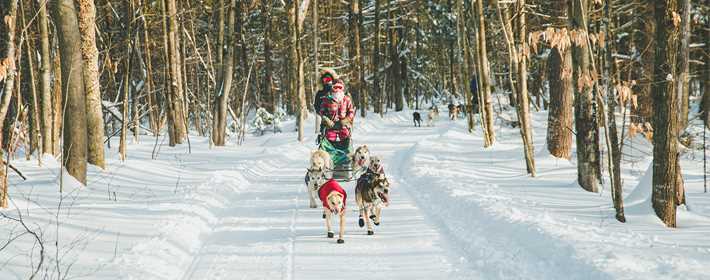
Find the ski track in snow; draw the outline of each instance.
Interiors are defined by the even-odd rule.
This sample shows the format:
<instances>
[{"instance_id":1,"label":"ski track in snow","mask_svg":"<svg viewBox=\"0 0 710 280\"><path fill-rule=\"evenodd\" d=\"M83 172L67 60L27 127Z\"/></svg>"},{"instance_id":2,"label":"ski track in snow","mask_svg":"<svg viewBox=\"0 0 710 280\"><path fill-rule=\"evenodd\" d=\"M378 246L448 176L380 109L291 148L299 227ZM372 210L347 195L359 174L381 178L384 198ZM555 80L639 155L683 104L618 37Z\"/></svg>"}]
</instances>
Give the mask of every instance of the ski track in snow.
<instances>
[{"instance_id":1,"label":"ski track in snow","mask_svg":"<svg viewBox=\"0 0 710 280\"><path fill-rule=\"evenodd\" d=\"M544 133L535 135L539 179L525 176L522 149L515 129L498 129L499 141L493 148L483 149L480 132L465 134L464 121L448 122L445 111L435 127L412 128L410 112L391 113L384 118L374 115L356 123L354 146L367 144L373 155L382 155L392 187L391 206L383 210L382 225L374 228L375 236L366 236L366 229L358 227L353 181L343 185L348 192L345 245L327 238L321 207L310 210L303 178L313 144L312 134L302 143L293 142L294 132L256 137L249 136L244 146L208 149L206 138L193 139L193 154L185 154L186 147L163 148L158 160L150 160L153 140L129 146L129 159L126 165L111 157L108 171L91 170L89 187L80 191L70 188L69 205L61 214L61 245L79 239L77 249L62 248L66 255L61 264L74 263L70 274L96 279L508 279L670 279L682 276L686 279L707 279L710 256L708 218L683 212L679 214L691 231L673 234L653 223L637 204L643 201L643 192L629 206L627 226L608 221L611 215L609 194L585 194L570 179L575 169L568 161L552 159L544 153ZM53 243L53 211L56 207L56 162L45 157L46 167L38 168L27 162L15 162L31 178L26 182L12 181L16 204L34 224L44 226L46 238ZM0 279L26 279L30 239L18 239L19 248L10 256L0 252ZM695 199L692 182L688 193L699 209L710 209L707 199ZM639 179L625 173L626 187ZM537 132L545 116L537 115ZM0 222L0 237L8 232ZM283 131L293 131L292 120ZM314 131L310 119L306 131ZM53 255L55 248L48 246L48 254Z\"/></svg>"}]
</instances>

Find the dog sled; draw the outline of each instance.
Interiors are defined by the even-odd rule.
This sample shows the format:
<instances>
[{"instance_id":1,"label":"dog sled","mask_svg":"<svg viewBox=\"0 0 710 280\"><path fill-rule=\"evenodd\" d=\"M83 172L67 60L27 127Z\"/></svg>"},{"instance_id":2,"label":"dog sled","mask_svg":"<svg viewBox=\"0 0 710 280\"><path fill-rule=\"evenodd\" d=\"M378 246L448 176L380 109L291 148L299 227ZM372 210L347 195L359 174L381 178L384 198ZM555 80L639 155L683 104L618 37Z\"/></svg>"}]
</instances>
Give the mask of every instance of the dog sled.
<instances>
[{"instance_id":1,"label":"dog sled","mask_svg":"<svg viewBox=\"0 0 710 280\"><path fill-rule=\"evenodd\" d=\"M347 182L355 180L352 167L350 155L352 151L352 142L350 137L337 141L330 141L325 137L319 136L319 149L325 151L330 155L333 162L332 178L341 182Z\"/></svg>"}]
</instances>

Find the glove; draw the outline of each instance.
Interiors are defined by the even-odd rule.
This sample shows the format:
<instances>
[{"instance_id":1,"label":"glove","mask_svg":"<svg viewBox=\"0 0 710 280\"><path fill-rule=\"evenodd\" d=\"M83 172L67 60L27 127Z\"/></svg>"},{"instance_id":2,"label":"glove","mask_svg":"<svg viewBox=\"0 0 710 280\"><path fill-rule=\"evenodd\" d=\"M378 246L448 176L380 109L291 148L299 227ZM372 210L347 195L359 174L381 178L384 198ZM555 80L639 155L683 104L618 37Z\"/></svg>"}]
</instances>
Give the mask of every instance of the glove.
<instances>
[{"instance_id":1,"label":"glove","mask_svg":"<svg viewBox=\"0 0 710 280\"><path fill-rule=\"evenodd\" d=\"M332 128L335 124L330 118L323 116L323 122L327 128Z\"/></svg>"},{"instance_id":2,"label":"glove","mask_svg":"<svg viewBox=\"0 0 710 280\"><path fill-rule=\"evenodd\" d=\"M345 118L341 120L342 127L343 126L349 128L353 127L352 126L352 119L350 118Z\"/></svg>"}]
</instances>

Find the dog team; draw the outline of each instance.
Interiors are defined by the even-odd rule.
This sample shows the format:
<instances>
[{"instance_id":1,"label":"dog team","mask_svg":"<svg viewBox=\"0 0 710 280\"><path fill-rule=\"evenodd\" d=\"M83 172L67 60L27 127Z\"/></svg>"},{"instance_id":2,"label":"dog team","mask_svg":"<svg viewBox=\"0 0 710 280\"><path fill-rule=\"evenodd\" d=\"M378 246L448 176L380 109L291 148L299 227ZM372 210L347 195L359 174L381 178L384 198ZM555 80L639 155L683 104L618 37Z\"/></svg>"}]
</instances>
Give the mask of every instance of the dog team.
<instances>
[{"instance_id":1,"label":"dog team","mask_svg":"<svg viewBox=\"0 0 710 280\"><path fill-rule=\"evenodd\" d=\"M466 109L465 105L461 104L455 105L451 102L448 106L449 111L448 116L450 120L455 121L458 119L466 116ZM439 117L439 111L438 106L434 105L429 108L427 116L427 126L432 127ZM416 111L412 113L415 128L416 127L421 127L422 117L420 113Z\"/></svg>"},{"instance_id":2,"label":"dog team","mask_svg":"<svg viewBox=\"0 0 710 280\"><path fill-rule=\"evenodd\" d=\"M377 156L371 156L367 146L363 145L357 148L353 153L349 155L353 171L360 175L355 188L355 201L359 211L358 226L363 227L367 226L367 235L374 235L372 224L379 226L381 219L382 208L389 205L390 184L384 173L384 168L381 158ZM347 193L343 187L332 177L333 164L330 156L326 151L316 150L311 153L310 165L305 180L309 195L309 208L317 208L316 199L320 200L323 207L323 217L326 223L327 238L334 238L334 232L332 228L332 220L338 216L339 223L337 244L345 243L343 237L344 233Z\"/></svg>"}]
</instances>

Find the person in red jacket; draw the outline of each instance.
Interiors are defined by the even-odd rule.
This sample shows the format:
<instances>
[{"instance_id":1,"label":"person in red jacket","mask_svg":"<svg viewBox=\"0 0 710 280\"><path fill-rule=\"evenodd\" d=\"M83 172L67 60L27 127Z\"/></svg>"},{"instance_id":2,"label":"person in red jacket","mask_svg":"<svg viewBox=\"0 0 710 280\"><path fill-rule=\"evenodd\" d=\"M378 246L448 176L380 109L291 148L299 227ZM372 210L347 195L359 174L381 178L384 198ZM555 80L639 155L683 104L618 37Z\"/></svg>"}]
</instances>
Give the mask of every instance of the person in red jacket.
<instances>
[{"instance_id":1,"label":"person in red jacket","mask_svg":"<svg viewBox=\"0 0 710 280\"><path fill-rule=\"evenodd\" d=\"M320 109L319 113L323 119L325 130L324 136L331 142L338 142L349 139L355 113L350 96L345 93L345 89L342 80L339 79L333 84L331 93L321 97Z\"/></svg>"}]
</instances>

